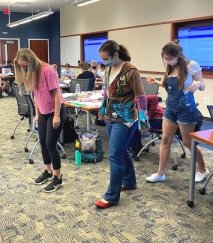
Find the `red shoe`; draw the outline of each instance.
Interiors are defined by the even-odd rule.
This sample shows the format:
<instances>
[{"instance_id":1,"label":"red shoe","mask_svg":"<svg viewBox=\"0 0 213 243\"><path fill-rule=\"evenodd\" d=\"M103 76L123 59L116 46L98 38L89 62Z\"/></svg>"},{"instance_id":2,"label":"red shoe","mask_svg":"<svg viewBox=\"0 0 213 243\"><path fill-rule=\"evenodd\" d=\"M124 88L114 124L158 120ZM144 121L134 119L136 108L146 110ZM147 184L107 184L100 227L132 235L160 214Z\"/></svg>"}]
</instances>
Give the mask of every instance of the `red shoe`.
<instances>
[{"instance_id":1,"label":"red shoe","mask_svg":"<svg viewBox=\"0 0 213 243\"><path fill-rule=\"evenodd\" d=\"M95 203L96 207L103 209L105 209L115 205L115 204L108 202L106 202L106 203L100 200L101 201L96 201Z\"/></svg>"}]
</instances>

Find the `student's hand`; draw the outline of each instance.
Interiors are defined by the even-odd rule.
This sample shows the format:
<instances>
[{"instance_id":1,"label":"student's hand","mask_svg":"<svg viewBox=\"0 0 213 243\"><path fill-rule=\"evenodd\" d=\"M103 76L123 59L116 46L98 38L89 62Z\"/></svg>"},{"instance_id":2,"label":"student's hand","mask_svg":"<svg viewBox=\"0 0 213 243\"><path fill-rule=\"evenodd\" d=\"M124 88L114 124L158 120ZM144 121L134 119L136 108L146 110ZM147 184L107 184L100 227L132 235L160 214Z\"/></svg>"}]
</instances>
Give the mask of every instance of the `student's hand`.
<instances>
[{"instance_id":1,"label":"student's hand","mask_svg":"<svg viewBox=\"0 0 213 243\"><path fill-rule=\"evenodd\" d=\"M59 127L60 123L60 116L56 115L58 116L54 115L53 120L53 128L56 129Z\"/></svg>"},{"instance_id":2,"label":"student's hand","mask_svg":"<svg viewBox=\"0 0 213 243\"><path fill-rule=\"evenodd\" d=\"M199 89L201 84L201 82L200 81L196 81L194 80L192 84L189 86L188 90L189 92L193 92Z\"/></svg>"},{"instance_id":3,"label":"student's hand","mask_svg":"<svg viewBox=\"0 0 213 243\"><path fill-rule=\"evenodd\" d=\"M148 84L152 84L156 83L156 80L155 79L151 77L147 77L146 80L146 81Z\"/></svg>"},{"instance_id":4,"label":"student's hand","mask_svg":"<svg viewBox=\"0 0 213 243\"><path fill-rule=\"evenodd\" d=\"M37 114L34 118L35 127L37 127L38 123L38 116Z\"/></svg>"}]
</instances>

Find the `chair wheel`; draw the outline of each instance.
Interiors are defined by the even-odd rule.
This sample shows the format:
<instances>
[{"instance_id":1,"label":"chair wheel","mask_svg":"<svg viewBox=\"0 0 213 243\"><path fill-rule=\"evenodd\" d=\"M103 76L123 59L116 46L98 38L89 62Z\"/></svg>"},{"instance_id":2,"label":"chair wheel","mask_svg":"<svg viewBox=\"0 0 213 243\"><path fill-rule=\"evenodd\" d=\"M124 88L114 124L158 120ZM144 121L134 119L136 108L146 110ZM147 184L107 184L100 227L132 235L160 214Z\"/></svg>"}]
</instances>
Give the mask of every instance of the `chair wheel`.
<instances>
[{"instance_id":1,"label":"chair wheel","mask_svg":"<svg viewBox=\"0 0 213 243\"><path fill-rule=\"evenodd\" d=\"M149 152L149 147L144 150L145 152Z\"/></svg>"},{"instance_id":2,"label":"chair wheel","mask_svg":"<svg viewBox=\"0 0 213 243\"><path fill-rule=\"evenodd\" d=\"M13 139L14 139L14 135L11 135L10 138Z\"/></svg>"},{"instance_id":3,"label":"chair wheel","mask_svg":"<svg viewBox=\"0 0 213 243\"><path fill-rule=\"evenodd\" d=\"M139 157L136 156L134 159L135 161L139 161Z\"/></svg>"},{"instance_id":4,"label":"chair wheel","mask_svg":"<svg viewBox=\"0 0 213 243\"><path fill-rule=\"evenodd\" d=\"M194 202L192 201L187 200L187 204L190 208L194 207Z\"/></svg>"},{"instance_id":5,"label":"chair wheel","mask_svg":"<svg viewBox=\"0 0 213 243\"><path fill-rule=\"evenodd\" d=\"M27 129L27 132L30 132L30 129Z\"/></svg>"},{"instance_id":6,"label":"chair wheel","mask_svg":"<svg viewBox=\"0 0 213 243\"><path fill-rule=\"evenodd\" d=\"M29 151L27 147L25 147L24 150L26 152L28 152Z\"/></svg>"},{"instance_id":7,"label":"chair wheel","mask_svg":"<svg viewBox=\"0 0 213 243\"><path fill-rule=\"evenodd\" d=\"M172 168L172 170L176 171L177 169L177 165L173 165Z\"/></svg>"},{"instance_id":8,"label":"chair wheel","mask_svg":"<svg viewBox=\"0 0 213 243\"><path fill-rule=\"evenodd\" d=\"M153 143L150 145L155 146L155 142L151 142Z\"/></svg>"},{"instance_id":9,"label":"chair wheel","mask_svg":"<svg viewBox=\"0 0 213 243\"><path fill-rule=\"evenodd\" d=\"M182 155L181 153L181 158L186 158L186 154L184 152Z\"/></svg>"},{"instance_id":10,"label":"chair wheel","mask_svg":"<svg viewBox=\"0 0 213 243\"><path fill-rule=\"evenodd\" d=\"M63 159L66 159L66 154L64 154L60 157Z\"/></svg>"},{"instance_id":11,"label":"chair wheel","mask_svg":"<svg viewBox=\"0 0 213 243\"><path fill-rule=\"evenodd\" d=\"M30 164L34 164L34 161L31 159L29 159L29 162Z\"/></svg>"},{"instance_id":12,"label":"chair wheel","mask_svg":"<svg viewBox=\"0 0 213 243\"><path fill-rule=\"evenodd\" d=\"M201 195L205 195L206 193L206 188L201 188L200 187L199 192Z\"/></svg>"}]
</instances>

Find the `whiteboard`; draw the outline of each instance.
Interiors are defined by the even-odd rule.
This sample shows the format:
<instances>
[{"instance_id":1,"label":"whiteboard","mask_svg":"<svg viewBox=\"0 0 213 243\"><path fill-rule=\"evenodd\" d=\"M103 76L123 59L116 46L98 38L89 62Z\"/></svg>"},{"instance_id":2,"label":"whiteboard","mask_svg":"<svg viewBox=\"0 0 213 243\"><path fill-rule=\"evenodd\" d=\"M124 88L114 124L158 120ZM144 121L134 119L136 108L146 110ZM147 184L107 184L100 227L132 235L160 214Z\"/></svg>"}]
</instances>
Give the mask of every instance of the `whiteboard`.
<instances>
[{"instance_id":1,"label":"whiteboard","mask_svg":"<svg viewBox=\"0 0 213 243\"><path fill-rule=\"evenodd\" d=\"M66 65L64 64L68 63L72 66L78 66L78 62L80 59L80 36L71 36L69 37L62 37L60 40L61 59L61 65Z\"/></svg>"}]
</instances>

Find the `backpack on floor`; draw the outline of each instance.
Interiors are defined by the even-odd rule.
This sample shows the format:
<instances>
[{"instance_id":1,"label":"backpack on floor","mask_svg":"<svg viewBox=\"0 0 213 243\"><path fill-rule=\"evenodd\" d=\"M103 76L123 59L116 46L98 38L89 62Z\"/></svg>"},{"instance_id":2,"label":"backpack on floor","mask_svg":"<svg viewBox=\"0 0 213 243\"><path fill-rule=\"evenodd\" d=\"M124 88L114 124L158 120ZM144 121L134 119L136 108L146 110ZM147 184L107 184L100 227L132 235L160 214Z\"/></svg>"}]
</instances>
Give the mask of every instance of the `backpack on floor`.
<instances>
[{"instance_id":1,"label":"backpack on floor","mask_svg":"<svg viewBox=\"0 0 213 243\"><path fill-rule=\"evenodd\" d=\"M104 154L102 146L102 141L97 132L84 132L79 135L79 139L81 144L81 161L85 163L95 163L99 162L103 160L103 154Z\"/></svg>"},{"instance_id":2,"label":"backpack on floor","mask_svg":"<svg viewBox=\"0 0 213 243\"><path fill-rule=\"evenodd\" d=\"M74 142L77 138L78 140L78 136L75 130L74 119L68 116L64 118L66 119L65 120L62 131L60 138L60 142L64 144Z\"/></svg>"}]
</instances>

